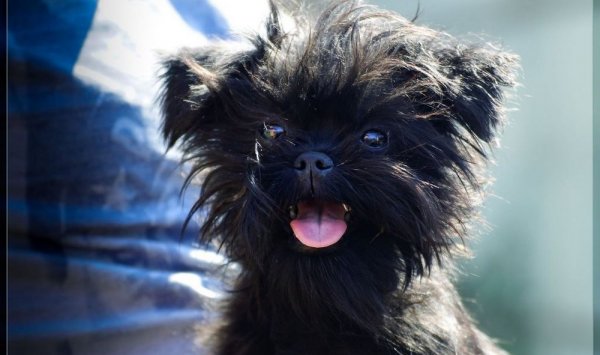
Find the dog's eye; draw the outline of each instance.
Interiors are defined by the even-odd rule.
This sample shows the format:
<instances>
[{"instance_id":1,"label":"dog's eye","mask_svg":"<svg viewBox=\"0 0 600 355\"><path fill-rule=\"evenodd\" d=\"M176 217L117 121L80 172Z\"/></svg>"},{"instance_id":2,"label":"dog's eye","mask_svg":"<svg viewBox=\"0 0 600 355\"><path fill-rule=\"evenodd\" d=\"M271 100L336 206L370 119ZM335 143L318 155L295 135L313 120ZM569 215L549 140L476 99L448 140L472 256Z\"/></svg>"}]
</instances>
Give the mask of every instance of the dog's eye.
<instances>
[{"instance_id":1,"label":"dog's eye","mask_svg":"<svg viewBox=\"0 0 600 355\"><path fill-rule=\"evenodd\" d=\"M270 140L275 139L285 134L285 129L281 126L274 124L269 124L265 123L263 126L261 134L265 139L269 139Z\"/></svg>"},{"instance_id":2,"label":"dog's eye","mask_svg":"<svg viewBox=\"0 0 600 355\"><path fill-rule=\"evenodd\" d=\"M372 148L379 148L383 147L387 144L388 138L386 134L378 130L368 130L362 135L361 141L366 145Z\"/></svg>"}]
</instances>

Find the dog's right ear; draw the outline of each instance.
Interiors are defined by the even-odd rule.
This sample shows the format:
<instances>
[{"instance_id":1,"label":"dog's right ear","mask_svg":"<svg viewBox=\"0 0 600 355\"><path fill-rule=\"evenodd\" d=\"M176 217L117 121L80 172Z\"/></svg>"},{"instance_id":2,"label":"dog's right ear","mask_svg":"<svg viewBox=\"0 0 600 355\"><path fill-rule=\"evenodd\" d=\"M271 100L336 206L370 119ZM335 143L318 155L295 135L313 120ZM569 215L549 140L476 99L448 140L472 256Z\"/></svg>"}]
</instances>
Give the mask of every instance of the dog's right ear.
<instances>
[{"instance_id":1,"label":"dog's right ear","mask_svg":"<svg viewBox=\"0 0 600 355\"><path fill-rule=\"evenodd\" d=\"M266 24L266 37L258 35L250 40L253 48L247 51L242 50L238 52L232 51L218 45L206 47L196 51L185 50L174 56L163 60L162 87L160 101L163 117L162 132L169 148L179 141L188 142L196 138L201 138L203 132L209 132L211 128L223 123L223 119L228 119L223 114L242 100L239 95L232 101L232 95L247 75L265 56L270 49L280 47L285 34L282 33L277 6L270 0L270 15ZM248 88L244 87L240 94L248 94ZM218 105L229 107L222 107L221 114L218 114ZM229 81L235 81L236 85L230 85Z\"/></svg>"},{"instance_id":2,"label":"dog's right ear","mask_svg":"<svg viewBox=\"0 0 600 355\"><path fill-rule=\"evenodd\" d=\"M163 116L162 129L163 136L167 143L169 148L181 139L187 141L197 134L203 131L215 121L214 110L216 100L215 95L218 89L217 75L210 70L213 61L210 55L201 55L183 52L178 55L166 59L163 63L164 71L161 76L162 84L162 90L160 96L160 103Z\"/></svg>"}]
</instances>

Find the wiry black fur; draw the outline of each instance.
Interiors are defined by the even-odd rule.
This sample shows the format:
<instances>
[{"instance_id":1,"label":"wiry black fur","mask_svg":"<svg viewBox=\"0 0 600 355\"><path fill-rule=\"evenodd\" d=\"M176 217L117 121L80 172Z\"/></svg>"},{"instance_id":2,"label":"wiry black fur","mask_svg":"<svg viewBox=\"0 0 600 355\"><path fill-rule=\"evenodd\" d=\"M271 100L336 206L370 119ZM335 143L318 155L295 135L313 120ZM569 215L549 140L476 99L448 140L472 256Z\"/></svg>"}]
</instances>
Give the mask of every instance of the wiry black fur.
<instances>
[{"instance_id":1,"label":"wiry black fur","mask_svg":"<svg viewBox=\"0 0 600 355\"><path fill-rule=\"evenodd\" d=\"M478 193L484 181L477 168L502 118L502 87L511 86L517 58L486 44L464 44L443 33L421 27L397 15L351 1L335 1L316 21L296 16L296 30L284 32L275 4L267 25L267 35L251 38L252 49L232 51L221 45L183 52L165 62L163 101L164 133L170 147L180 142L188 160L195 164L190 179L201 174L202 192L191 213L205 212L202 241L217 241L232 260L238 261L243 268L225 315L227 323L218 331L217 354L488 354L501 352L476 328L464 310L450 281L451 265L447 258L462 242ZM347 203L353 212L343 240L331 248L316 251L298 246L290 228L287 207L309 197ZM298 154L315 150L329 155L335 166L327 178L309 188L299 179L292 165ZM372 149L361 143L361 137L369 128L388 133L389 143L384 149ZM259 134L265 123L274 123L286 128L286 135L270 141Z\"/></svg>"}]
</instances>

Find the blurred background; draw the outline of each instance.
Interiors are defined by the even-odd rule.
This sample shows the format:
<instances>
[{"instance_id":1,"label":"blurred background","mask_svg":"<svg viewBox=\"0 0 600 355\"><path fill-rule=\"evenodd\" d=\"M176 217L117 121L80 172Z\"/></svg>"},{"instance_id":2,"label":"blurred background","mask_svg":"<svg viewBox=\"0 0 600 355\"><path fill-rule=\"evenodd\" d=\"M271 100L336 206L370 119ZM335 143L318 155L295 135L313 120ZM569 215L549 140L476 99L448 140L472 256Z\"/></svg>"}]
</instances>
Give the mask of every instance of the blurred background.
<instances>
[{"instance_id":1,"label":"blurred background","mask_svg":"<svg viewBox=\"0 0 600 355\"><path fill-rule=\"evenodd\" d=\"M158 133L160 116L156 106L159 53L170 53L183 46L199 46L214 38L229 38L231 32L258 28L268 11L265 0L91 0L67 1L24 0L8 2L8 302L9 354L182 354L207 352L197 336L214 314L211 301L221 297L220 275L214 271L223 261L218 255L193 243L199 227L193 222L184 235L178 233L197 191L192 190L178 198L183 173L176 163L177 152L166 152ZM592 0L473 0L431 1L399 0L372 2L410 18L420 11L417 23L444 30L456 36L494 41L521 57L521 85L512 95L507 124L491 170L496 182L483 210L489 226L472 245L475 257L462 263L464 274L458 285L467 305L483 329L512 354L556 355L592 354L593 303L592 282Z\"/></svg>"},{"instance_id":2,"label":"blurred background","mask_svg":"<svg viewBox=\"0 0 600 355\"><path fill-rule=\"evenodd\" d=\"M592 1L538 0L471 0L437 1L421 0L418 23L432 26L458 36L482 35L519 55L522 67L521 84L510 103L515 110L508 113L509 122L501 137L501 148L495 151L496 165L491 168L496 181L483 213L491 228L473 243L474 259L464 263L465 274L459 287L470 309L486 332L499 340L505 349L514 354L589 354L593 353L592 212ZM380 6L397 11L410 18L417 12L417 1L376 1Z\"/></svg>"}]
</instances>

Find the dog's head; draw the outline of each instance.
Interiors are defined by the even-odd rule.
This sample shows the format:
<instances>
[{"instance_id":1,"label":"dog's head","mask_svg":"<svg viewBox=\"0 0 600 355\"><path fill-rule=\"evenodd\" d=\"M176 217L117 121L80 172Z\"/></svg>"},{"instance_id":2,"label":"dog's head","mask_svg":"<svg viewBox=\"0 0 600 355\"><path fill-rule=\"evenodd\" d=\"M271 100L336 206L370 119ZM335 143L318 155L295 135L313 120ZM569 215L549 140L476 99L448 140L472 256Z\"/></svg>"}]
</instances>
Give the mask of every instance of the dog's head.
<instances>
[{"instance_id":1,"label":"dog's head","mask_svg":"<svg viewBox=\"0 0 600 355\"><path fill-rule=\"evenodd\" d=\"M296 19L297 29L284 32L274 5L265 35L253 38L249 49L232 51L218 45L195 51L185 51L165 62L163 104L165 137L171 146L179 142L194 167L192 176L202 174L202 193L192 212L204 212L203 239L219 241L230 256L250 267L262 268L292 258L308 258L333 266L333 261L343 257L348 268L366 264L373 274L380 269L400 270L405 282L426 271L441 254L461 238L473 204L472 193L480 188L482 180L476 168L502 119L502 87L512 85L516 58L490 45L462 44L446 34L421 27L397 15L350 1L341 1L328 8L316 21ZM390 275L388 287L400 280Z\"/></svg>"}]
</instances>

